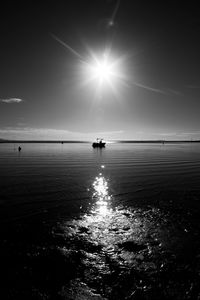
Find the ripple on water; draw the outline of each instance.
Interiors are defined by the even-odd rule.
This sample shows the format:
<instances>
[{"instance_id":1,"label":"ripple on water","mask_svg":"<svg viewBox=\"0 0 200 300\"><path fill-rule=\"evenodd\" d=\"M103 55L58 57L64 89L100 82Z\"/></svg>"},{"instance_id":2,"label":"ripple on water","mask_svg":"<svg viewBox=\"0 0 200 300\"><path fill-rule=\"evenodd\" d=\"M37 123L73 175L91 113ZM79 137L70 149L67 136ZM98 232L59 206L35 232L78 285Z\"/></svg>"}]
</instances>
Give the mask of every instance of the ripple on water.
<instances>
[{"instance_id":1,"label":"ripple on water","mask_svg":"<svg viewBox=\"0 0 200 300\"><path fill-rule=\"evenodd\" d=\"M81 278L83 282L108 298L115 294L114 289L118 289L120 285L125 278L135 278L135 282L128 286L131 292L139 285L144 289L151 286L145 280L141 281L143 277L143 272L153 273L157 273L161 265L161 260L159 253L163 249L162 240L162 233L157 231L159 221L159 226L163 224L165 219L159 209L150 209L146 210L138 209L132 210L119 207L115 209L108 209L107 213L102 216L99 211L94 209L91 213L83 215L81 218L65 222L59 225L59 233L61 230L65 247L68 247L74 251L78 251L81 255L80 267L82 271ZM79 283L72 281L73 289L77 283L77 291L79 291ZM136 280L135 276L136 272L138 274ZM56 228L54 233L56 239ZM116 286L113 287L113 280Z\"/></svg>"},{"instance_id":2,"label":"ripple on water","mask_svg":"<svg viewBox=\"0 0 200 300\"><path fill-rule=\"evenodd\" d=\"M62 237L64 246L60 245L60 251L66 248L78 254L80 259L78 262L80 272L79 277L71 281L63 288L63 292L69 299L72 292L81 299L85 299L86 295L90 299L160 299L164 297L165 293L170 295L170 297L174 297L175 293L184 297L187 288L186 283L183 288L183 283L166 282L166 278L170 279L170 273L188 275L188 271L183 270L181 265L177 261L177 254L174 245L181 244L185 237L186 232L174 225L172 219L169 214L158 208L153 207L127 208L123 206L111 206L114 200L109 190L109 181L100 173L95 179L91 187L93 204L90 212L83 214L78 218L60 223L53 233L56 240L57 230Z\"/></svg>"},{"instance_id":3,"label":"ripple on water","mask_svg":"<svg viewBox=\"0 0 200 300\"><path fill-rule=\"evenodd\" d=\"M4 238L1 243L2 273L6 275L7 290L14 300L23 291L25 299L149 299L199 299L200 250L199 235L199 177L200 171L199 144L195 148L170 145L161 146L155 145L134 145L110 146L102 151L93 151L89 145L77 146L41 146L24 146L20 157L16 151L4 152L0 148L1 178L1 195L3 199L1 213L3 222L1 228ZM10 229L5 228L9 223Z\"/></svg>"}]
</instances>

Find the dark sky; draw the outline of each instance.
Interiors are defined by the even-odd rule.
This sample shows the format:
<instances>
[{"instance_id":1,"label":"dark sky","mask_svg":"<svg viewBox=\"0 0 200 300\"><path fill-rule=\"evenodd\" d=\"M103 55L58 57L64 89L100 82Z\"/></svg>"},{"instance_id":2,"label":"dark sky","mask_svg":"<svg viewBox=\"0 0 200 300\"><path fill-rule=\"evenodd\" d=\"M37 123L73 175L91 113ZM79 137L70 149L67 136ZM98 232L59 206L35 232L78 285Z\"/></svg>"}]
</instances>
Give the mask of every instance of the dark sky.
<instances>
[{"instance_id":1,"label":"dark sky","mask_svg":"<svg viewBox=\"0 0 200 300\"><path fill-rule=\"evenodd\" d=\"M176 2L160 1L159 5L151 2L124 0L79 0L30 2L8 1L0 8L0 36L1 40L0 55L0 138L49 139L92 139L100 135L107 139L193 139L200 138L200 67L200 14L197 4L191 1L185 4ZM109 49L109 57L117 67L117 77L110 78L109 82L104 82L100 88L97 78L93 79L85 66L85 62L92 64L92 55L99 59L103 56L105 49ZM70 51L70 46L74 51Z\"/></svg>"}]
</instances>

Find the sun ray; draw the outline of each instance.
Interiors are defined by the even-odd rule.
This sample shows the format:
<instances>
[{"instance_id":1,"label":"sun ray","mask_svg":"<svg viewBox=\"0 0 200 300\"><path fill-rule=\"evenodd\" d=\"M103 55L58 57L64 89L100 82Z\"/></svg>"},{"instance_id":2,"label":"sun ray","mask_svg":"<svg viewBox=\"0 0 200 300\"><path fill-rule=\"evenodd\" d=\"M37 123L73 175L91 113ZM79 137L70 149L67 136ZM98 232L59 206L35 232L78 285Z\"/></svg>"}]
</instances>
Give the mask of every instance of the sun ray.
<instances>
[{"instance_id":1,"label":"sun ray","mask_svg":"<svg viewBox=\"0 0 200 300\"><path fill-rule=\"evenodd\" d=\"M110 89L115 98L119 99L120 96L119 91L121 85L127 85L128 80L128 76L123 72L124 67L124 63L127 58L126 56L117 57L113 55L110 48L108 47L100 54L95 53L88 47L89 56L87 57L87 61L82 64L82 78L81 84L82 86L93 85L95 92L95 96L97 93L102 94Z\"/></svg>"},{"instance_id":2,"label":"sun ray","mask_svg":"<svg viewBox=\"0 0 200 300\"><path fill-rule=\"evenodd\" d=\"M102 95L104 91L108 91L109 87L115 98L119 98L120 85L126 85L129 81L128 76L123 72L124 68L124 63L127 59L127 55L120 56L118 57L111 52L113 52L111 46L107 46L101 51L94 52L88 45L85 45L87 55L82 55L55 35L51 34L52 38L53 38L63 46L70 52L75 56L73 57L79 60L77 72L79 81L78 87L81 88L94 85L95 99L102 99Z\"/></svg>"}]
</instances>

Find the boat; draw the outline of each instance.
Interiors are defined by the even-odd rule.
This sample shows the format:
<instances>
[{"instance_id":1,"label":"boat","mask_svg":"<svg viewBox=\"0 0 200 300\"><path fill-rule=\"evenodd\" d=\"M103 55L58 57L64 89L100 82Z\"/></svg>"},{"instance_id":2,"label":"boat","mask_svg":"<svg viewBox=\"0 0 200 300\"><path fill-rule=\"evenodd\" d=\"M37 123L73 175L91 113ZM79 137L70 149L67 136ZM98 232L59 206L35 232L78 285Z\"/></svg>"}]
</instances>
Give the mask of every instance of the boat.
<instances>
[{"instance_id":1,"label":"boat","mask_svg":"<svg viewBox=\"0 0 200 300\"><path fill-rule=\"evenodd\" d=\"M95 148L104 148L106 144L106 142L103 142L103 139L97 139L97 141L95 142L93 142L92 147Z\"/></svg>"}]
</instances>

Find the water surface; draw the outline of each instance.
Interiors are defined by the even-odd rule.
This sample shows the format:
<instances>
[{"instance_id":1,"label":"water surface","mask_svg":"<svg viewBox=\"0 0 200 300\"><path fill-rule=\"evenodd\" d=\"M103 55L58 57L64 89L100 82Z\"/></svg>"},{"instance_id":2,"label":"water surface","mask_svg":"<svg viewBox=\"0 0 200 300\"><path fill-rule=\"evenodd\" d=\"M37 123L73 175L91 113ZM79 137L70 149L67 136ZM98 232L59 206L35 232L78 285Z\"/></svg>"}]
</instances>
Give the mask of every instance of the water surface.
<instances>
[{"instance_id":1,"label":"water surface","mask_svg":"<svg viewBox=\"0 0 200 300\"><path fill-rule=\"evenodd\" d=\"M200 296L199 283L200 266L199 243L200 189L199 185L200 173L200 144L190 143L161 145L163 144L108 144L105 149L93 149L90 144L21 144L22 151L18 153L16 144L0 144L0 179L1 253L4 290L4 299L60 299L196 299Z\"/></svg>"}]
</instances>

